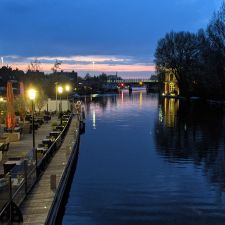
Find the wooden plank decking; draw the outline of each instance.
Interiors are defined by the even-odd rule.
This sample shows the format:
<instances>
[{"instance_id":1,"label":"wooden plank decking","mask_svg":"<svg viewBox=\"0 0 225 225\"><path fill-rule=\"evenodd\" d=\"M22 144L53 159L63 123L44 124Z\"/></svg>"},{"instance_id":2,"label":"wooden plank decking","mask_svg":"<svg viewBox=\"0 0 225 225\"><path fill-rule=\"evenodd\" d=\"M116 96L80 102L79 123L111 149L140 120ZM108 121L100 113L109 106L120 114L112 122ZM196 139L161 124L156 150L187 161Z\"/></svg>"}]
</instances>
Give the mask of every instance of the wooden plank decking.
<instances>
[{"instance_id":1,"label":"wooden plank decking","mask_svg":"<svg viewBox=\"0 0 225 225\"><path fill-rule=\"evenodd\" d=\"M50 183L50 179L51 175L56 175L56 188L58 188L58 185L63 174L70 156L75 142L78 141L79 123L78 118L74 117L71 122L68 132L61 147L56 153L52 159L44 173L39 180L32 191L28 195L24 202L20 207L22 212L24 221L22 224L25 225L44 225L55 196L56 190L51 190Z\"/></svg>"}]
</instances>

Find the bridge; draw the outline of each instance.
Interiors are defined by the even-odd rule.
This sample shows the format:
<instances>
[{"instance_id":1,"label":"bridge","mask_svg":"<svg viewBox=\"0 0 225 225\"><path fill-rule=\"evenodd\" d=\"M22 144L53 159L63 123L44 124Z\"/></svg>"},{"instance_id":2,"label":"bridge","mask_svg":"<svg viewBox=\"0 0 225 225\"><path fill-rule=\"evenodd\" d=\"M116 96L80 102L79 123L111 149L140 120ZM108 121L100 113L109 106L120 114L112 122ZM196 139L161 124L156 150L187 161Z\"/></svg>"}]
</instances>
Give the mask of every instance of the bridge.
<instances>
[{"instance_id":1,"label":"bridge","mask_svg":"<svg viewBox=\"0 0 225 225\"><path fill-rule=\"evenodd\" d=\"M147 91L150 92L158 92L159 90L159 81L157 80L145 79L141 79L142 78L138 79L126 79L108 80L107 83L112 84L118 84L122 89L126 87L124 86L129 86L129 89L131 92L133 87L141 86L145 86Z\"/></svg>"},{"instance_id":2,"label":"bridge","mask_svg":"<svg viewBox=\"0 0 225 225\"><path fill-rule=\"evenodd\" d=\"M108 80L107 79L107 83L111 83L122 84L120 83L129 84L149 84L154 83L154 84L158 83L158 80L145 79L147 78L143 79L139 78L140 79L120 79L114 80L116 79Z\"/></svg>"}]
</instances>

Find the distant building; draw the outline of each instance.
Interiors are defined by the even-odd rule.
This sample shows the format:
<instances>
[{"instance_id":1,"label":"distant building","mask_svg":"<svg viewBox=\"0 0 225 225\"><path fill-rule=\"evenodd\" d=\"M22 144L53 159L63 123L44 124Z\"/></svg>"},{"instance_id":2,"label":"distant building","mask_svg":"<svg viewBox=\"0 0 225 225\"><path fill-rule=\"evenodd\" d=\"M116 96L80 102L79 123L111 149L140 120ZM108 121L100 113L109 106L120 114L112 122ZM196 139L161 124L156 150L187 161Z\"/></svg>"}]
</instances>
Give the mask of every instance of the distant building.
<instances>
[{"instance_id":1,"label":"distant building","mask_svg":"<svg viewBox=\"0 0 225 225\"><path fill-rule=\"evenodd\" d=\"M16 95L18 95L20 91L19 84L20 83L16 80L10 80L10 79L6 82L11 81L12 83L13 89L13 93ZM3 86L0 86L0 95L2 96L6 96L7 88L7 84ZM11 78L14 76L9 77Z\"/></svg>"},{"instance_id":2,"label":"distant building","mask_svg":"<svg viewBox=\"0 0 225 225\"><path fill-rule=\"evenodd\" d=\"M117 74L117 73L114 75L107 75L107 81L111 81L120 80L121 79Z\"/></svg>"},{"instance_id":3,"label":"distant building","mask_svg":"<svg viewBox=\"0 0 225 225\"><path fill-rule=\"evenodd\" d=\"M106 90L113 90L114 91L118 89L117 84L115 83L103 83L102 86L103 89Z\"/></svg>"},{"instance_id":4,"label":"distant building","mask_svg":"<svg viewBox=\"0 0 225 225\"><path fill-rule=\"evenodd\" d=\"M77 72L73 71L72 72L68 72L60 71L61 72L56 72L57 75L62 75L70 79L71 82L77 83L77 80L78 76Z\"/></svg>"},{"instance_id":5,"label":"distant building","mask_svg":"<svg viewBox=\"0 0 225 225\"><path fill-rule=\"evenodd\" d=\"M156 75L151 75L150 80L154 81L158 81L158 76Z\"/></svg>"},{"instance_id":6,"label":"distant building","mask_svg":"<svg viewBox=\"0 0 225 225\"><path fill-rule=\"evenodd\" d=\"M178 82L174 73L171 69L169 70L167 70L164 77L164 95L171 96L175 96L179 95L180 91L179 89Z\"/></svg>"},{"instance_id":7,"label":"distant building","mask_svg":"<svg viewBox=\"0 0 225 225\"><path fill-rule=\"evenodd\" d=\"M45 73L40 71L36 71L28 70L27 73L27 75L32 76L37 76L42 77L46 74Z\"/></svg>"}]
</instances>

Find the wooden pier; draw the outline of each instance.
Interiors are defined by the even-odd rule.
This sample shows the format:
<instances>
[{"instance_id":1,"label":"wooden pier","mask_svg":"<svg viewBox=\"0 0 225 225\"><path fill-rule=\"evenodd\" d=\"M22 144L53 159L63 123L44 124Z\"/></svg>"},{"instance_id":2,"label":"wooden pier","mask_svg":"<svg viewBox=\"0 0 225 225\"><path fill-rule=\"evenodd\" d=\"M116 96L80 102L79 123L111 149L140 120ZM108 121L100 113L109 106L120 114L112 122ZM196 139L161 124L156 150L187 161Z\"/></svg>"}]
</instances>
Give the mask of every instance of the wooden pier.
<instances>
[{"instance_id":1,"label":"wooden pier","mask_svg":"<svg viewBox=\"0 0 225 225\"><path fill-rule=\"evenodd\" d=\"M59 150L57 151L33 189L27 196L25 200L22 204L20 208L23 215L23 225L34 225L54 224L57 218L57 214L68 182L69 176L71 169L74 165L77 154L79 148L80 122L76 116L72 120L70 126L63 142Z\"/></svg>"}]
</instances>

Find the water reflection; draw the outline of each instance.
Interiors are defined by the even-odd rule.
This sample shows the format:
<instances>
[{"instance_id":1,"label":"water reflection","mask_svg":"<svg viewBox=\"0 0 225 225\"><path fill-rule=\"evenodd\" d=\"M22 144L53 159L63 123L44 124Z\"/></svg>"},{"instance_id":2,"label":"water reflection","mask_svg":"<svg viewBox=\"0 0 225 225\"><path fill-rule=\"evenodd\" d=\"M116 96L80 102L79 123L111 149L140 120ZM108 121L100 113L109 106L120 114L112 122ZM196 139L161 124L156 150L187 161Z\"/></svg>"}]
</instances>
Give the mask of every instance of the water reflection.
<instances>
[{"instance_id":1,"label":"water reflection","mask_svg":"<svg viewBox=\"0 0 225 225\"><path fill-rule=\"evenodd\" d=\"M141 91L139 94L139 102L140 108L142 108L143 102L143 93Z\"/></svg>"},{"instance_id":2,"label":"water reflection","mask_svg":"<svg viewBox=\"0 0 225 225\"><path fill-rule=\"evenodd\" d=\"M156 123L155 128L155 138L158 152L166 159L171 162L184 163L184 161L191 162L198 166L203 166L204 172L210 181L220 186L221 190L225 188L225 134L224 113L221 108L215 108L215 106L210 106L199 101L190 103L176 99L170 99L166 98L159 101L159 119Z\"/></svg>"},{"instance_id":3,"label":"water reflection","mask_svg":"<svg viewBox=\"0 0 225 225\"><path fill-rule=\"evenodd\" d=\"M165 117L163 121L166 127L175 127L176 118L178 109L179 109L179 101L178 99L170 98L172 99L166 98L165 97L164 102L160 108L164 108L162 109L164 117Z\"/></svg>"},{"instance_id":4,"label":"water reflection","mask_svg":"<svg viewBox=\"0 0 225 225\"><path fill-rule=\"evenodd\" d=\"M93 129L96 129L96 114L94 110L93 113Z\"/></svg>"},{"instance_id":5,"label":"water reflection","mask_svg":"<svg viewBox=\"0 0 225 225\"><path fill-rule=\"evenodd\" d=\"M86 98L86 133L81 138L81 145L77 169L73 182L63 220L64 225L74 224L79 225L147 225L151 224L158 225L225 225L225 189L224 116L223 112L200 102L189 103L175 99L158 99L157 95L140 92L128 93L124 92L120 94L89 98Z\"/></svg>"}]
</instances>

